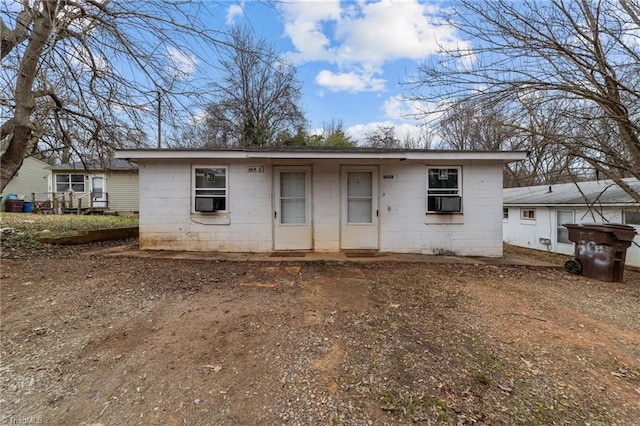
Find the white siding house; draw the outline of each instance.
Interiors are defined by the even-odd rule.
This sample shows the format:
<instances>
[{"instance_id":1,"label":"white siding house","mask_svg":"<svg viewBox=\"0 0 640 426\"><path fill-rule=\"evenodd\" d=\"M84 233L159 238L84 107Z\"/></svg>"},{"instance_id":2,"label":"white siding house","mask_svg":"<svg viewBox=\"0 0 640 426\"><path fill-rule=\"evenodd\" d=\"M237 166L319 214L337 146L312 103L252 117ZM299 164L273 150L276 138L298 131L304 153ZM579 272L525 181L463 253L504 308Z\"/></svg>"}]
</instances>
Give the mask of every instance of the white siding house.
<instances>
[{"instance_id":1,"label":"white siding house","mask_svg":"<svg viewBox=\"0 0 640 426\"><path fill-rule=\"evenodd\" d=\"M311 250L321 252L364 249L392 252L500 257L502 253L502 166L504 162L523 160L527 155L523 152L486 152L304 148L296 149L199 151L195 150L121 150L116 153L117 158L133 160L139 164L140 194L140 249L242 252L265 252L285 250Z\"/></svg>"},{"instance_id":2,"label":"white siding house","mask_svg":"<svg viewBox=\"0 0 640 426\"><path fill-rule=\"evenodd\" d=\"M568 230L562 225L568 223L589 223L600 222L624 224L632 226L640 233L640 203L636 202L618 186L609 180L587 182L573 183L504 189L503 228L503 237L505 242L513 245L570 255L574 253L574 243L568 240ZM636 236L634 242L626 252L626 265L640 267L640 236ZM632 177L623 180L636 191L640 191L640 182Z\"/></svg>"}]
</instances>

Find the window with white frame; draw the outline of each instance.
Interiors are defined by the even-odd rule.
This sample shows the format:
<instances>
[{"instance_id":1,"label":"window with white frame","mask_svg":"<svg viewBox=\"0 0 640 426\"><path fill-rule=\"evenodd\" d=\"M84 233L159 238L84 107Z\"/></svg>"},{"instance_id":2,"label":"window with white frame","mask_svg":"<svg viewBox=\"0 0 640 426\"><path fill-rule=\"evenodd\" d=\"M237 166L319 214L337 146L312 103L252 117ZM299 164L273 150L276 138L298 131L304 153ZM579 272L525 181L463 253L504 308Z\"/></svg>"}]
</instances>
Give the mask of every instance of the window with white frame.
<instances>
[{"instance_id":1,"label":"window with white frame","mask_svg":"<svg viewBox=\"0 0 640 426\"><path fill-rule=\"evenodd\" d=\"M427 167L427 212L440 213L454 213L463 211L461 203L462 198L461 189L461 167Z\"/></svg>"},{"instance_id":2,"label":"window with white frame","mask_svg":"<svg viewBox=\"0 0 640 426\"><path fill-rule=\"evenodd\" d=\"M228 186L227 172L228 170L226 166L193 166L193 206L192 211L197 212L208 212L227 211L228 203Z\"/></svg>"},{"instance_id":3,"label":"window with white frame","mask_svg":"<svg viewBox=\"0 0 640 426\"><path fill-rule=\"evenodd\" d=\"M504 221L508 221L509 217L509 208L504 207L503 210L503 219Z\"/></svg>"},{"instance_id":4,"label":"window with white frame","mask_svg":"<svg viewBox=\"0 0 640 426\"><path fill-rule=\"evenodd\" d=\"M535 221L536 217L536 213L535 209L521 209L521 218L522 220Z\"/></svg>"},{"instance_id":5,"label":"window with white frame","mask_svg":"<svg viewBox=\"0 0 640 426\"><path fill-rule=\"evenodd\" d=\"M637 226L640 225L640 210L634 210L630 211L625 211L623 212L624 220L624 224Z\"/></svg>"},{"instance_id":6,"label":"window with white frame","mask_svg":"<svg viewBox=\"0 0 640 426\"><path fill-rule=\"evenodd\" d=\"M557 220L557 243L572 244L572 243L569 239L569 233L567 228L562 225L567 224L574 224L574 211L568 210L559 210L556 212Z\"/></svg>"},{"instance_id":7,"label":"window with white frame","mask_svg":"<svg viewBox=\"0 0 640 426\"><path fill-rule=\"evenodd\" d=\"M85 174L55 174L55 191L58 192L74 191L75 192L85 192Z\"/></svg>"}]
</instances>

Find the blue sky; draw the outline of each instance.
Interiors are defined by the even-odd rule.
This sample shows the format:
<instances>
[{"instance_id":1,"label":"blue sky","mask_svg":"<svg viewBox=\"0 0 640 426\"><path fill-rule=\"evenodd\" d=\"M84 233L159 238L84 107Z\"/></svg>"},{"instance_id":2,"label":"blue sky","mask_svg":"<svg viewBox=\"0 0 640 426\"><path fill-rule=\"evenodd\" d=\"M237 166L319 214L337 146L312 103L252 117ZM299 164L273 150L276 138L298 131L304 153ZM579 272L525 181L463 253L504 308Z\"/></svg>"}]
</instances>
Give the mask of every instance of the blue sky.
<instances>
[{"instance_id":1,"label":"blue sky","mask_svg":"<svg viewBox=\"0 0 640 426\"><path fill-rule=\"evenodd\" d=\"M362 141L365 135L381 125L396 127L396 137L402 138L406 134L419 135L419 122L409 116L419 111L433 111L436 106L425 103L406 102L407 89L401 86L416 70L418 63L436 58L441 47L469 48L468 44L442 16L451 0L274 0L268 3L251 0L202 0L200 21L205 22L209 30L225 32L234 26L250 25L258 35L267 39L291 64L296 66L303 93L302 106L312 131L319 131L324 123L341 120L347 133L355 139ZM211 47L185 46L184 50L171 48L167 52L175 70L196 85L215 75L215 63L209 50L206 60L200 60L188 53ZM11 0L0 0L3 9L17 14L21 3ZM198 117L197 106L188 110ZM155 109L153 99L149 104L150 111ZM203 82L198 90L207 91ZM141 80L142 85L150 83Z\"/></svg>"},{"instance_id":2,"label":"blue sky","mask_svg":"<svg viewBox=\"0 0 640 426\"><path fill-rule=\"evenodd\" d=\"M463 47L467 45L450 25L441 19L443 3L430 0L362 1L320 0L276 1L270 5L254 1L216 3L211 9L217 21L210 24L222 30L238 25L250 25L258 35L263 36L298 69L298 77L303 83L303 107L312 129L319 129L324 122L341 121L350 136L359 139L379 125L394 125L400 138L407 132L417 134L419 122L407 116L418 109L433 109L430 105L417 105L405 101L406 90L401 85L422 61L436 56L441 46Z\"/></svg>"}]
</instances>

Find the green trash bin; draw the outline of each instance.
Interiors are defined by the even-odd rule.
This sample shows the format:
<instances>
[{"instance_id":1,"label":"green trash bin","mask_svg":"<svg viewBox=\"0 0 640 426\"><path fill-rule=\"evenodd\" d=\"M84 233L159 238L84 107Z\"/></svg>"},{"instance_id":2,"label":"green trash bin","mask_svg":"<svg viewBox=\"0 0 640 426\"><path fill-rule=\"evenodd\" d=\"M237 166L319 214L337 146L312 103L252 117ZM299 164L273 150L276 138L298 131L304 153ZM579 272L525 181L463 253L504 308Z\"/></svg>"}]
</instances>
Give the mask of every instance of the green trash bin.
<instances>
[{"instance_id":1,"label":"green trash bin","mask_svg":"<svg viewBox=\"0 0 640 426\"><path fill-rule=\"evenodd\" d=\"M575 259L565 262L565 269L570 273L583 275L587 277L604 281L618 282L622 281L623 277L626 255L626 251L633 241L636 235L635 229L629 225L605 223L585 223L583 224L564 224L569 232L569 240L575 243L574 253Z\"/></svg>"}]
</instances>

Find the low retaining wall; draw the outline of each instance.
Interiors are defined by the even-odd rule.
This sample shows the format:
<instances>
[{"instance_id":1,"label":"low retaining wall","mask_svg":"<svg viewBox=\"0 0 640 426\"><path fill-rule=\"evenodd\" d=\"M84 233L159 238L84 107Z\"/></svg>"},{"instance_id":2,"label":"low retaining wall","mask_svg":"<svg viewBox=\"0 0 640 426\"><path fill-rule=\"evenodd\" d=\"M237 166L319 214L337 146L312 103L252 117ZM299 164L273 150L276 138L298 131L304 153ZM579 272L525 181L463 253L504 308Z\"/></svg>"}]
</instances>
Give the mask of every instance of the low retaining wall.
<instances>
[{"instance_id":1,"label":"low retaining wall","mask_svg":"<svg viewBox=\"0 0 640 426\"><path fill-rule=\"evenodd\" d=\"M77 235L71 236L47 238L40 238L43 243L55 245L76 245L89 243L99 241L105 241L118 240L137 237L139 233L138 227L130 227L126 228L105 229L85 231Z\"/></svg>"}]
</instances>

